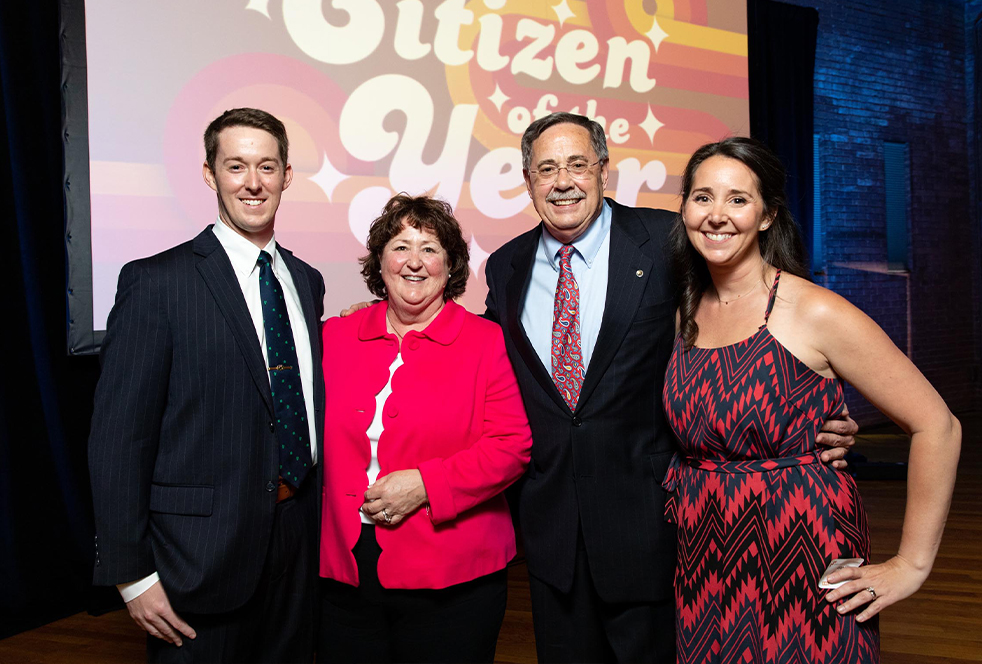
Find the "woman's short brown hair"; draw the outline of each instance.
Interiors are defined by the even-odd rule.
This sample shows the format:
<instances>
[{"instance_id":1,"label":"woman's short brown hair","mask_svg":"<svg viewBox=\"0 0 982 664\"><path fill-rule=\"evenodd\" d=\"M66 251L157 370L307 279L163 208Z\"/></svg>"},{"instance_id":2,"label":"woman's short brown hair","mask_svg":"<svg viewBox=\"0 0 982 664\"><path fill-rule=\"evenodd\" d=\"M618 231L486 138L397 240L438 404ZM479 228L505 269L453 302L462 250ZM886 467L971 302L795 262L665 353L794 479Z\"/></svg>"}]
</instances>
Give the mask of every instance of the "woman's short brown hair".
<instances>
[{"instance_id":1,"label":"woman's short brown hair","mask_svg":"<svg viewBox=\"0 0 982 664\"><path fill-rule=\"evenodd\" d=\"M388 242L402 231L404 224L420 230L427 230L433 233L446 253L449 267L449 278L443 294L444 301L458 298L464 293L469 275L469 249L449 203L423 195L414 197L402 192L392 197L387 203L380 216L371 223L366 244L369 253L360 259L363 277L370 292L380 299L387 299L387 291L381 275L381 260L384 249Z\"/></svg>"}]
</instances>

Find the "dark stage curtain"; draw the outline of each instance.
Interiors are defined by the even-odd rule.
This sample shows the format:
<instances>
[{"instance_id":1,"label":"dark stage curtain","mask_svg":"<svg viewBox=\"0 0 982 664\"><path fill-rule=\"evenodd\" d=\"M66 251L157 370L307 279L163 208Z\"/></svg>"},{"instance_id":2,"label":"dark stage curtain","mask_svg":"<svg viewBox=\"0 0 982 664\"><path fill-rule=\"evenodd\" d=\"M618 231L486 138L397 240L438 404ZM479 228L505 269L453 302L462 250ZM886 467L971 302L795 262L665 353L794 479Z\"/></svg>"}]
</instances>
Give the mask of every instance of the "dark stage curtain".
<instances>
[{"instance_id":1,"label":"dark stage curtain","mask_svg":"<svg viewBox=\"0 0 982 664\"><path fill-rule=\"evenodd\" d=\"M56 2L21 2L4 0L0 4L0 213L3 217L5 266L3 337L4 359L0 394L0 638L82 610L89 599L92 558L92 520L85 454L94 387L99 370L96 357L68 357L66 347L66 272L62 161L59 10Z\"/></svg>"},{"instance_id":2,"label":"dark stage curtain","mask_svg":"<svg viewBox=\"0 0 982 664\"><path fill-rule=\"evenodd\" d=\"M972 27L972 39L973 47L969 55L973 62L973 81L974 97L971 101L974 124L972 131L974 139L972 147L974 166L974 183L975 199L974 220L977 226L982 226L982 12L975 17Z\"/></svg>"},{"instance_id":3,"label":"dark stage curtain","mask_svg":"<svg viewBox=\"0 0 982 664\"><path fill-rule=\"evenodd\" d=\"M813 81L819 17L817 10L768 0L748 0L748 50L751 135L767 144L780 157L788 172L787 190L790 209L801 228L806 250L811 261L813 248L813 158L814 108Z\"/></svg>"}]
</instances>

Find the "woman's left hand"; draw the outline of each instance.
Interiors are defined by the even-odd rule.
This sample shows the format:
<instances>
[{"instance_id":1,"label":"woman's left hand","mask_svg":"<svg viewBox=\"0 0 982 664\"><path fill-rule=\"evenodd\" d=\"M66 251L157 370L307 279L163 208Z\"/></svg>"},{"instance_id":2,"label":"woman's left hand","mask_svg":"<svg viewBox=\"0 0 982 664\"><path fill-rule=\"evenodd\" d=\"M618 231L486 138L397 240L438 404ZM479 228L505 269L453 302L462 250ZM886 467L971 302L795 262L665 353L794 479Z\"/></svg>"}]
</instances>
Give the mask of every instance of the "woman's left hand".
<instances>
[{"instance_id":1,"label":"woman's left hand","mask_svg":"<svg viewBox=\"0 0 982 664\"><path fill-rule=\"evenodd\" d=\"M865 606L857 618L858 623L868 620L888 606L908 597L918 590L926 579L930 570L920 570L898 554L884 563L852 568L843 568L828 576L828 581L832 583L849 580L845 584L827 593L826 598L828 602L835 602L845 597L852 596L836 608L839 613L845 614Z\"/></svg>"},{"instance_id":2,"label":"woman's left hand","mask_svg":"<svg viewBox=\"0 0 982 664\"><path fill-rule=\"evenodd\" d=\"M376 525L395 526L407 516L427 502L427 494L419 470L413 469L393 472L378 479L364 494L365 502L359 509L375 521Z\"/></svg>"}]
</instances>

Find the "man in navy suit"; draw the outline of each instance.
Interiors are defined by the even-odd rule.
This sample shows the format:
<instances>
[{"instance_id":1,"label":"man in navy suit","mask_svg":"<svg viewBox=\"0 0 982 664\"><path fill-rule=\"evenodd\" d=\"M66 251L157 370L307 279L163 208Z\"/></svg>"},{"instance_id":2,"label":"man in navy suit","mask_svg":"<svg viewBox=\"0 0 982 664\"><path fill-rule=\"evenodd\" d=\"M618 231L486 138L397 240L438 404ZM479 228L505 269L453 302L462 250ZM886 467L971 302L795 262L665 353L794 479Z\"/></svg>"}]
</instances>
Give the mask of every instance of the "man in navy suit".
<instances>
[{"instance_id":1,"label":"man in navy suit","mask_svg":"<svg viewBox=\"0 0 982 664\"><path fill-rule=\"evenodd\" d=\"M133 619L148 632L149 661L246 661L291 662L312 660L317 569L318 462L321 455L323 394L318 325L323 312L324 283L320 274L274 241L274 224L280 197L293 179L284 124L263 110L229 110L210 124L205 134L204 181L217 193L218 219L193 240L123 267L102 350L102 374L96 392L89 456L97 532L94 584L118 586ZM290 372L296 426L288 434L272 395L286 373ZM293 338L288 362L271 358L280 332ZM282 304L273 314L268 305L273 296ZM282 470L287 446L291 471ZM292 475L294 456L301 471ZM299 433L300 444L286 439Z\"/></svg>"},{"instance_id":2,"label":"man in navy suit","mask_svg":"<svg viewBox=\"0 0 982 664\"><path fill-rule=\"evenodd\" d=\"M660 485L675 449L673 436L662 412L662 387L675 335L675 303L668 238L675 214L669 211L626 207L602 196L608 180L608 153L603 127L585 117L559 112L532 122L522 138L523 170L528 191L542 224L502 246L487 259L487 316L501 323L509 355L519 382L533 435L532 458L520 488L519 514L529 574L536 645L539 662L675 662L673 582L677 543L672 525L664 522L664 492ZM850 420L831 424L847 436L836 441L849 445L856 425Z\"/></svg>"}]
</instances>

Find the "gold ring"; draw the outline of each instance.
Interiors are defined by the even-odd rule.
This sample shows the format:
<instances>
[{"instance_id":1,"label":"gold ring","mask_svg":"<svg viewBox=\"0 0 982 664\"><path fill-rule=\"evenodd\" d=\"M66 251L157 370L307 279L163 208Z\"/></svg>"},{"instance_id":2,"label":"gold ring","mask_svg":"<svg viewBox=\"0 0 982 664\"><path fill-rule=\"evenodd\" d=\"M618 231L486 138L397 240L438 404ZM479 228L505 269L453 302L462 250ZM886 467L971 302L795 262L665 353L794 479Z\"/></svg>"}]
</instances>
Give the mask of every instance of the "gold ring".
<instances>
[{"instance_id":1,"label":"gold ring","mask_svg":"<svg viewBox=\"0 0 982 664\"><path fill-rule=\"evenodd\" d=\"M871 595L873 600L877 600L877 594L875 590L872 586L866 588L866 589Z\"/></svg>"},{"instance_id":2,"label":"gold ring","mask_svg":"<svg viewBox=\"0 0 982 664\"><path fill-rule=\"evenodd\" d=\"M392 522L391 521L391 517L387 513L384 507L381 512L386 523ZM875 598L875 594L874 592L874 596Z\"/></svg>"}]
</instances>

